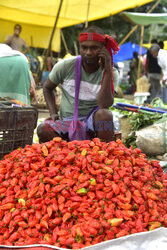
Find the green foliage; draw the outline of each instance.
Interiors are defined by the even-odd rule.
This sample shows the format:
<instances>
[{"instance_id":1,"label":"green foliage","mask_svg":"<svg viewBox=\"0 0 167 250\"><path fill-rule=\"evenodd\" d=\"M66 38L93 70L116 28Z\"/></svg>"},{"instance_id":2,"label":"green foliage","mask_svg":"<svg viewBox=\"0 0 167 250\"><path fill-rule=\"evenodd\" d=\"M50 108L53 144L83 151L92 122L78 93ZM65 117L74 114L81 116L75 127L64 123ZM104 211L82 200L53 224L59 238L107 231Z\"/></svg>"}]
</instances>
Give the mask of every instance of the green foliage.
<instances>
[{"instance_id":1,"label":"green foliage","mask_svg":"<svg viewBox=\"0 0 167 250\"><path fill-rule=\"evenodd\" d=\"M119 84L119 87L122 89L123 93L128 93L126 92L130 93L132 87L131 84L130 84L127 82L121 82L123 83Z\"/></svg>"},{"instance_id":2,"label":"green foliage","mask_svg":"<svg viewBox=\"0 0 167 250\"><path fill-rule=\"evenodd\" d=\"M156 121L162 118L162 114L157 113L153 114L149 114L137 113L133 113L132 117L131 115L130 123L132 127L132 130L135 131L139 130L143 128L153 124Z\"/></svg>"},{"instance_id":3,"label":"green foliage","mask_svg":"<svg viewBox=\"0 0 167 250\"><path fill-rule=\"evenodd\" d=\"M134 148L138 147L136 145L136 136L134 131L130 133L126 139L124 143L126 147L128 147L132 146Z\"/></svg>"}]
</instances>

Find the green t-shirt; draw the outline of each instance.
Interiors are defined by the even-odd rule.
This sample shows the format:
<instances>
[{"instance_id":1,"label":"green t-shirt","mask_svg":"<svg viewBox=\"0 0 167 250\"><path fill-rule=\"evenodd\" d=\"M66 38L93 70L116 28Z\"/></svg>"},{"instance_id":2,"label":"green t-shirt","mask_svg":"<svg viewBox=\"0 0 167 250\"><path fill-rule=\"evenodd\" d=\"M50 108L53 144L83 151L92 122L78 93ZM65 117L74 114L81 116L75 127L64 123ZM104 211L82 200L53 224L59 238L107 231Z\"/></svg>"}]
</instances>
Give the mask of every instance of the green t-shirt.
<instances>
[{"instance_id":1,"label":"green t-shirt","mask_svg":"<svg viewBox=\"0 0 167 250\"><path fill-rule=\"evenodd\" d=\"M57 62L49 75L49 79L57 86L58 84L62 84L62 97L60 107L60 116L63 118L72 117L74 112L74 108L75 86L75 77L74 75L75 71L75 67L76 57L73 57L66 59ZM79 95L78 114L80 116L87 116L94 107L98 105L97 100L99 92L100 91L103 72L100 67L96 72L90 74L86 73L82 66L81 73L81 79ZM117 70L113 67L113 78L115 91L118 83L118 74Z\"/></svg>"}]
</instances>

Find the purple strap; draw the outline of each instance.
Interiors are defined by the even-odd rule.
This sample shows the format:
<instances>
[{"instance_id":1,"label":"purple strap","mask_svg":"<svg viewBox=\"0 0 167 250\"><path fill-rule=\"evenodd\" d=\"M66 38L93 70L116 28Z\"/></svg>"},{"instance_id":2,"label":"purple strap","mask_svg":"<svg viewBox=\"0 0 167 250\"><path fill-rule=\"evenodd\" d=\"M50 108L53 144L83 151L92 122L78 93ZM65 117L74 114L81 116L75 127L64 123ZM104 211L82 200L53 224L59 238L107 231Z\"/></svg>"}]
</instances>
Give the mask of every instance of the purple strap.
<instances>
[{"instance_id":1,"label":"purple strap","mask_svg":"<svg viewBox=\"0 0 167 250\"><path fill-rule=\"evenodd\" d=\"M78 117L78 111L79 95L80 84L81 76L81 56L79 56L81 55L77 56L76 60L75 69L75 93L74 108L74 115L73 120L76 121L77 121Z\"/></svg>"},{"instance_id":2,"label":"purple strap","mask_svg":"<svg viewBox=\"0 0 167 250\"><path fill-rule=\"evenodd\" d=\"M74 109L74 113L73 120L76 121L78 120L78 111L79 95L80 84L81 78L81 56L79 56L81 55L77 56L75 66L75 92ZM98 110L100 108L97 106L95 107L94 107L88 115L85 121L86 122L93 112Z\"/></svg>"}]
</instances>

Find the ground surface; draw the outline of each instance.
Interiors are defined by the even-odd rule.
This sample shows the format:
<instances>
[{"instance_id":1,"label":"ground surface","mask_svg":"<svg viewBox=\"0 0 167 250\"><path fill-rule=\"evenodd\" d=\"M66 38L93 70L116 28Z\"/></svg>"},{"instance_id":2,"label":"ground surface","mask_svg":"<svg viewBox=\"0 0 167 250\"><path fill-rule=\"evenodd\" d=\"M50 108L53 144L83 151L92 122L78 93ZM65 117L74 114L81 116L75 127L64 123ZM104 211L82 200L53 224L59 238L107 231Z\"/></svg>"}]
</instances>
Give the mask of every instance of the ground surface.
<instances>
[{"instance_id":1,"label":"ground surface","mask_svg":"<svg viewBox=\"0 0 167 250\"><path fill-rule=\"evenodd\" d=\"M48 110L46 109L38 109L38 119L43 118L48 118L50 115Z\"/></svg>"}]
</instances>

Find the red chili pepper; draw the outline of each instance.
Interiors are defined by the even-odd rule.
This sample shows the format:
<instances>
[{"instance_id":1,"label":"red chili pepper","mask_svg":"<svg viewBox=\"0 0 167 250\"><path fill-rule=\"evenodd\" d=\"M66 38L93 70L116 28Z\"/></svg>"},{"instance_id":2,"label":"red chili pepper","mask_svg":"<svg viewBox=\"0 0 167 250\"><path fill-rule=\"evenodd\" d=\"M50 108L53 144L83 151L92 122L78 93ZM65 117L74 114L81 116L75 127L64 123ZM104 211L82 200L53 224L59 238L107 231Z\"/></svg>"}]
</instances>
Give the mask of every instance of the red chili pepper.
<instances>
[{"instance_id":1,"label":"red chili pepper","mask_svg":"<svg viewBox=\"0 0 167 250\"><path fill-rule=\"evenodd\" d=\"M0 190L0 194L2 194L6 192L7 188L3 187L1 187Z\"/></svg>"},{"instance_id":2,"label":"red chili pepper","mask_svg":"<svg viewBox=\"0 0 167 250\"><path fill-rule=\"evenodd\" d=\"M65 198L64 197L60 195L58 198L58 204L60 205L65 202Z\"/></svg>"},{"instance_id":3,"label":"red chili pepper","mask_svg":"<svg viewBox=\"0 0 167 250\"><path fill-rule=\"evenodd\" d=\"M63 217L63 222L65 222L71 217L71 213L68 212L64 214Z\"/></svg>"},{"instance_id":4,"label":"red chili pepper","mask_svg":"<svg viewBox=\"0 0 167 250\"><path fill-rule=\"evenodd\" d=\"M9 238L10 242L12 242L16 241L19 237L19 236L18 232L13 232L15 233L11 234Z\"/></svg>"},{"instance_id":5,"label":"red chili pepper","mask_svg":"<svg viewBox=\"0 0 167 250\"><path fill-rule=\"evenodd\" d=\"M122 230L118 233L116 235L117 238L125 236L129 234L128 231L127 231L123 229L124 230Z\"/></svg>"},{"instance_id":6,"label":"red chili pepper","mask_svg":"<svg viewBox=\"0 0 167 250\"><path fill-rule=\"evenodd\" d=\"M8 203L0 206L0 210L9 210L13 208L14 208L14 204L12 203Z\"/></svg>"},{"instance_id":7,"label":"red chili pepper","mask_svg":"<svg viewBox=\"0 0 167 250\"><path fill-rule=\"evenodd\" d=\"M30 217L28 221L28 226L32 228L36 226L35 225L39 222L38 221L37 219L30 220Z\"/></svg>"},{"instance_id":8,"label":"red chili pepper","mask_svg":"<svg viewBox=\"0 0 167 250\"><path fill-rule=\"evenodd\" d=\"M6 204L9 203L7 204L14 202L14 195L10 195L10 196L5 197L2 202L2 205Z\"/></svg>"},{"instance_id":9,"label":"red chili pepper","mask_svg":"<svg viewBox=\"0 0 167 250\"><path fill-rule=\"evenodd\" d=\"M53 211L51 206L47 207L47 212L50 218L51 216Z\"/></svg>"},{"instance_id":10,"label":"red chili pepper","mask_svg":"<svg viewBox=\"0 0 167 250\"><path fill-rule=\"evenodd\" d=\"M10 212L8 213L6 213L3 218L3 222L6 224L9 224L11 220L12 216L12 213Z\"/></svg>"},{"instance_id":11,"label":"red chili pepper","mask_svg":"<svg viewBox=\"0 0 167 250\"><path fill-rule=\"evenodd\" d=\"M104 192L100 191L96 191L96 195L97 199L99 199L100 200L105 198L106 194Z\"/></svg>"},{"instance_id":12,"label":"red chili pepper","mask_svg":"<svg viewBox=\"0 0 167 250\"><path fill-rule=\"evenodd\" d=\"M24 228L28 227L28 224L24 221L19 221L18 224L20 227Z\"/></svg>"},{"instance_id":13,"label":"red chili pepper","mask_svg":"<svg viewBox=\"0 0 167 250\"><path fill-rule=\"evenodd\" d=\"M114 192L116 196L117 195L121 192L120 191L119 187L116 183L112 182L112 186L113 192Z\"/></svg>"},{"instance_id":14,"label":"red chili pepper","mask_svg":"<svg viewBox=\"0 0 167 250\"><path fill-rule=\"evenodd\" d=\"M37 191L38 191L38 187L39 186L35 187L31 190L30 191L28 194L28 198L32 198Z\"/></svg>"},{"instance_id":15,"label":"red chili pepper","mask_svg":"<svg viewBox=\"0 0 167 250\"><path fill-rule=\"evenodd\" d=\"M82 197L78 196L72 196L71 199L71 201L78 202L82 202L83 198L82 200Z\"/></svg>"}]
</instances>

